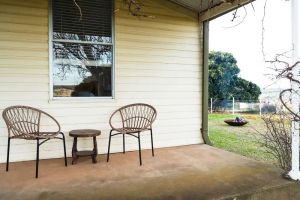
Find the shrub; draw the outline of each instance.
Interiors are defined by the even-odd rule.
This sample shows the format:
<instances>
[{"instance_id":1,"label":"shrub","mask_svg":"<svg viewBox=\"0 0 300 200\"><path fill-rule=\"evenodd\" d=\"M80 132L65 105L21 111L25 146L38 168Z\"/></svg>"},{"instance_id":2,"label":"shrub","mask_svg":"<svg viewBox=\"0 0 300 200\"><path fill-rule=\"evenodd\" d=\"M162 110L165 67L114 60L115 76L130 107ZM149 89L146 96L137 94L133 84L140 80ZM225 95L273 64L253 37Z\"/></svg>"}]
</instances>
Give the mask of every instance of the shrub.
<instances>
[{"instance_id":1,"label":"shrub","mask_svg":"<svg viewBox=\"0 0 300 200\"><path fill-rule=\"evenodd\" d=\"M262 117L262 118L265 123L267 129L266 132L259 134L262 136L262 140L258 141L262 144L261 145L265 147L266 151L271 154L275 157L278 163L279 167L288 172L291 168L291 119L283 112L278 112L280 113L272 114L267 114Z\"/></svg>"}]
</instances>

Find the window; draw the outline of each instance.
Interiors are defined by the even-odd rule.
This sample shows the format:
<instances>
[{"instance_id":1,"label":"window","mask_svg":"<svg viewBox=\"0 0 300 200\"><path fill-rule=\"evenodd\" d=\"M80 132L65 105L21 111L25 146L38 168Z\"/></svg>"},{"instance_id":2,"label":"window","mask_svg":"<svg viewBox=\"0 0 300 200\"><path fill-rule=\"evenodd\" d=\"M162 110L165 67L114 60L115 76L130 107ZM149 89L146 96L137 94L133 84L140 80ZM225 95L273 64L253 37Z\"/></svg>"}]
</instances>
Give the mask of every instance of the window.
<instances>
[{"instance_id":1,"label":"window","mask_svg":"<svg viewBox=\"0 0 300 200\"><path fill-rule=\"evenodd\" d=\"M52 31L51 36L53 58L52 62L52 66L53 97L111 97L113 85L113 45L112 22L112 1L108 0L76 0L76 2L72 0L52 0Z\"/></svg>"}]
</instances>

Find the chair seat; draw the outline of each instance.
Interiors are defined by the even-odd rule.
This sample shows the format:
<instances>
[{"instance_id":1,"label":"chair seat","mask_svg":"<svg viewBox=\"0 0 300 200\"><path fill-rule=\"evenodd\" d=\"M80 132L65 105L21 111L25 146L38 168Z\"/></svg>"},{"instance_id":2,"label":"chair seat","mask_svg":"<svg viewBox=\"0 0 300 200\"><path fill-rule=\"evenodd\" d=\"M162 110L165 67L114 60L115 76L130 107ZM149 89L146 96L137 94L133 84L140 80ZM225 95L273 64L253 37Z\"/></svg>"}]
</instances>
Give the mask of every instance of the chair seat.
<instances>
[{"instance_id":1,"label":"chair seat","mask_svg":"<svg viewBox=\"0 0 300 200\"><path fill-rule=\"evenodd\" d=\"M114 128L113 130L117 131L124 134L131 133L135 133L144 131L146 129L135 128L126 127L122 128Z\"/></svg>"},{"instance_id":2,"label":"chair seat","mask_svg":"<svg viewBox=\"0 0 300 200\"><path fill-rule=\"evenodd\" d=\"M38 136L37 137L37 138L42 139L51 139L55 138L58 134L58 132L40 132Z\"/></svg>"},{"instance_id":3,"label":"chair seat","mask_svg":"<svg viewBox=\"0 0 300 200\"><path fill-rule=\"evenodd\" d=\"M17 135L10 137L12 138L25 139L29 140L44 139L51 139L55 138L58 134L58 132L39 132L39 134L35 133L27 134Z\"/></svg>"}]
</instances>

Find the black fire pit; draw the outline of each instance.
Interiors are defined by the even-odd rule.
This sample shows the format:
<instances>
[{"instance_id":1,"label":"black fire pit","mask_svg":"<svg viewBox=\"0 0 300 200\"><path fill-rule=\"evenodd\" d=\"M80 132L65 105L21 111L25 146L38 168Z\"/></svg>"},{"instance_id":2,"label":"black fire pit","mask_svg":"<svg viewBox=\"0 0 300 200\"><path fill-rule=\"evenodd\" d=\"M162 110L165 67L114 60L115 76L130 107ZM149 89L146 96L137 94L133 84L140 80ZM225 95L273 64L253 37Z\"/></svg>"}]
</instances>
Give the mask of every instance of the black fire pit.
<instances>
[{"instance_id":1,"label":"black fire pit","mask_svg":"<svg viewBox=\"0 0 300 200\"><path fill-rule=\"evenodd\" d=\"M242 126L248 123L249 122L245 120L238 117L236 119L232 119L224 120L224 122L231 126Z\"/></svg>"}]
</instances>

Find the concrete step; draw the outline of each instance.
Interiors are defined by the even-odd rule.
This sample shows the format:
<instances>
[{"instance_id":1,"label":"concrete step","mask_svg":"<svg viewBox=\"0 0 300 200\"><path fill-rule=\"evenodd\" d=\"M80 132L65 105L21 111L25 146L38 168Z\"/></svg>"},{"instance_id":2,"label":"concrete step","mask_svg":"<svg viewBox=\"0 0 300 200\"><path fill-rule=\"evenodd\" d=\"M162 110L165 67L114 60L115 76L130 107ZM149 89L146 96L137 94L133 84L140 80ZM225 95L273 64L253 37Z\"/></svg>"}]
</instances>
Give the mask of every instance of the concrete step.
<instances>
[{"instance_id":1,"label":"concrete step","mask_svg":"<svg viewBox=\"0 0 300 200\"><path fill-rule=\"evenodd\" d=\"M262 188L258 190L254 191L249 191L242 193L229 196L222 198L218 200L300 200L300 184L299 182L291 181L291 182L286 184L272 187L268 188Z\"/></svg>"}]
</instances>

